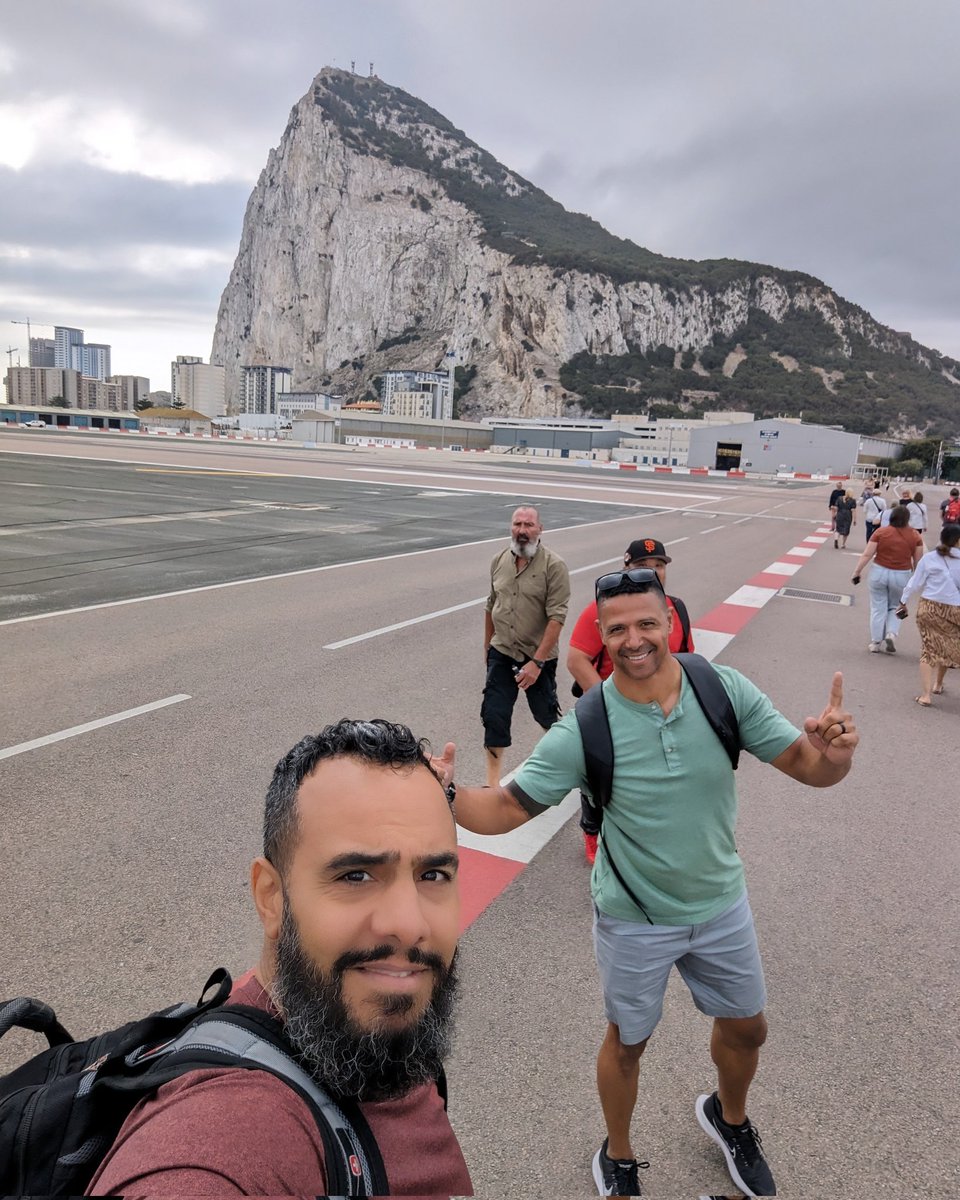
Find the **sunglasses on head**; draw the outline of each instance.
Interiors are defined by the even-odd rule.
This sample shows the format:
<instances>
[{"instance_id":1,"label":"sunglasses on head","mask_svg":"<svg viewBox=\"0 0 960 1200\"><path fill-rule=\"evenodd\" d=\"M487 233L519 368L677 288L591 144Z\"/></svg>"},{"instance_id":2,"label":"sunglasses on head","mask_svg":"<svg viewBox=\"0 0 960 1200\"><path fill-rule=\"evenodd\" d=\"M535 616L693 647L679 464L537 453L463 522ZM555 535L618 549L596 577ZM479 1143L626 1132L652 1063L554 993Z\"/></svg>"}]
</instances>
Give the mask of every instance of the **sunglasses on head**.
<instances>
[{"instance_id":1,"label":"sunglasses on head","mask_svg":"<svg viewBox=\"0 0 960 1200\"><path fill-rule=\"evenodd\" d=\"M663 587L657 572L650 568L634 568L603 575L596 580L596 595L597 599L618 589L626 582L642 585L655 585L662 593Z\"/></svg>"}]
</instances>

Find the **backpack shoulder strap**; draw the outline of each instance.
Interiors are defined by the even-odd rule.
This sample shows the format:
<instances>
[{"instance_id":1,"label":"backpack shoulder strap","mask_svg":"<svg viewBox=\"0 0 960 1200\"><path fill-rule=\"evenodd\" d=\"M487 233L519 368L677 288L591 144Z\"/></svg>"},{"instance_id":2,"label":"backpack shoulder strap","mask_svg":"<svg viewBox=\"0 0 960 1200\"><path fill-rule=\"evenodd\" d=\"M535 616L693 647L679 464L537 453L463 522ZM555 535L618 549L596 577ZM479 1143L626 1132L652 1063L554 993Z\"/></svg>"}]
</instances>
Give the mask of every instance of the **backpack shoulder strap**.
<instances>
[{"instance_id":1,"label":"backpack shoulder strap","mask_svg":"<svg viewBox=\"0 0 960 1200\"><path fill-rule=\"evenodd\" d=\"M727 752L734 770L738 768L741 745L738 720L730 698L718 674L706 658L698 654L677 654L676 657L685 673L698 702L708 721Z\"/></svg>"},{"instance_id":2,"label":"backpack shoulder strap","mask_svg":"<svg viewBox=\"0 0 960 1200\"><path fill-rule=\"evenodd\" d=\"M691 624L687 607L681 598L674 596L670 596L669 598L676 612L681 624L682 634L682 639L680 647L680 652L686 653L690 652L690 646L689 641L691 628Z\"/></svg>"},{"instance_id":3,"label":"backpack shoulder strap","mask_svg":"<svg viewBox=\"0 0 960 1200\"><path fill-rule=\"evenodd\" d=\"M609 803L612 789L614 755L612 739L603 693L603 682L587 690L578 700L574 709L582 741L588 787L595 807L601 809Z\"/></svg>"},{"instance_id":4,"label":"backpack shoulder strap","mask_svg":"<svg viewBox=\"0 0 960 1200\"><path fill-rule=\"evenodd\" d=\"M128 1067L150 1059L154 1060L145 1076L129 1081L140 1089L148 1079L156 1087L191 1070L220 1065L232 1068L265 1070L281 1079L305 1100L316 1121L324 1149L327 1194L339 1196L374 1196L390 1194L385 1167L376 1141L357 1103L332 1095L312 1078L296 1061L282 1033L281 1023L258 1009L238 1005L225 1007L200 1017L173 1040L157 1050L129 1056ZM124 1081L115 1079L109 1086L122 1089Z\"/></svg>"}]
</instances>

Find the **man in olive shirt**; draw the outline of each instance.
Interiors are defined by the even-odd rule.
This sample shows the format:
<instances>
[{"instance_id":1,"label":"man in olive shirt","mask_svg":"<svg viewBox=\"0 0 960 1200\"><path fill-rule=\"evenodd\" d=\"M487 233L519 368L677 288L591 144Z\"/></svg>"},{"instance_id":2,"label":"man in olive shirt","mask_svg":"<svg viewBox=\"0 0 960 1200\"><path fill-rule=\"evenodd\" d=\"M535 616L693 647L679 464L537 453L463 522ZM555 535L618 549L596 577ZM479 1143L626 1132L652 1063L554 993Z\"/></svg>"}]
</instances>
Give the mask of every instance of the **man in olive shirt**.
<instances>
[{"instance_id":1,"label":"man in olive shirt","mask_svg":"<svg viewBox=\"0 0 960 1200\"><path fill-rule=\"evenodd\" d=\"M569 573L563 560L541 544L542 524L535 506L520 506L512 514L510 546L496 555L491 564L491 585L484 616L484 645L487 673L481 709L487 765L487 785L493 787L499 786L503 752L511 743L511 719L518 691L525 692L532 715L545 731L560 718L556 681L557 647L570 599Z\"/></svg>"}]
</instances>

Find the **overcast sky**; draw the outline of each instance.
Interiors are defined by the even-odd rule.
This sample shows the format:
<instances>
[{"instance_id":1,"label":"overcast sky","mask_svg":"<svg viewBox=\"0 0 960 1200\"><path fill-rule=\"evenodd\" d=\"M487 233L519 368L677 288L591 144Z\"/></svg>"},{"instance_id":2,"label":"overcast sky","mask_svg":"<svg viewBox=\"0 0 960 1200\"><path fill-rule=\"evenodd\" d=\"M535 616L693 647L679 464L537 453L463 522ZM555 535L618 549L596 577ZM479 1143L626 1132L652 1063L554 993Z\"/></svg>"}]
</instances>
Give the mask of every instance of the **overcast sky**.
<instances>
[{"instance_id":1,"label":"overcast sky","mask_svg":"<svg viewBox=\"0 0 960 1200\"><path fill-rule=\"evenodd\" d=\"M742 258L810 272L893 328L960 358L960 69L960 4L951 0L496 0L469 4L446 0L5 0L0 31L0 322L30 318L38 335L55 323L82 327L88 340L113 344L113 371L149 375L153 388L169 388L169 361L177 354L209 355L219 298L236 254L246 199L292 108L324 64L369 70L429 102L500 160L564 203L654 251L674 256ZM25 326L4 323L5 343L27 363Z\"/></svg>"}]
</instances>

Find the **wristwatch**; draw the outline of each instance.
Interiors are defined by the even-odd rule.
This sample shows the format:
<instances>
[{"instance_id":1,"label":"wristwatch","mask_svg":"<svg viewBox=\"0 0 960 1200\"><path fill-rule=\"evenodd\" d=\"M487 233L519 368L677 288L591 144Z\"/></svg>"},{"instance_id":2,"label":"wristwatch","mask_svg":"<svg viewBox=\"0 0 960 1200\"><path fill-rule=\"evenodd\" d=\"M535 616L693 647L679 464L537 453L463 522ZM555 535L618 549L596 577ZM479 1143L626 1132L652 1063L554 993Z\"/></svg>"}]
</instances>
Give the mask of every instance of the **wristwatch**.
<instances>
[{"instance_id":1,"label":"wristwatch","mask_svg":"<svg viewBox=\"0 0 960 1200\"><path fill-rule=\"evenodd\" d=\"M534 658L530 660L538 667L538 669L542 670L546 664L546 660L539 660Z\"/></svg>"}]
</instances>

